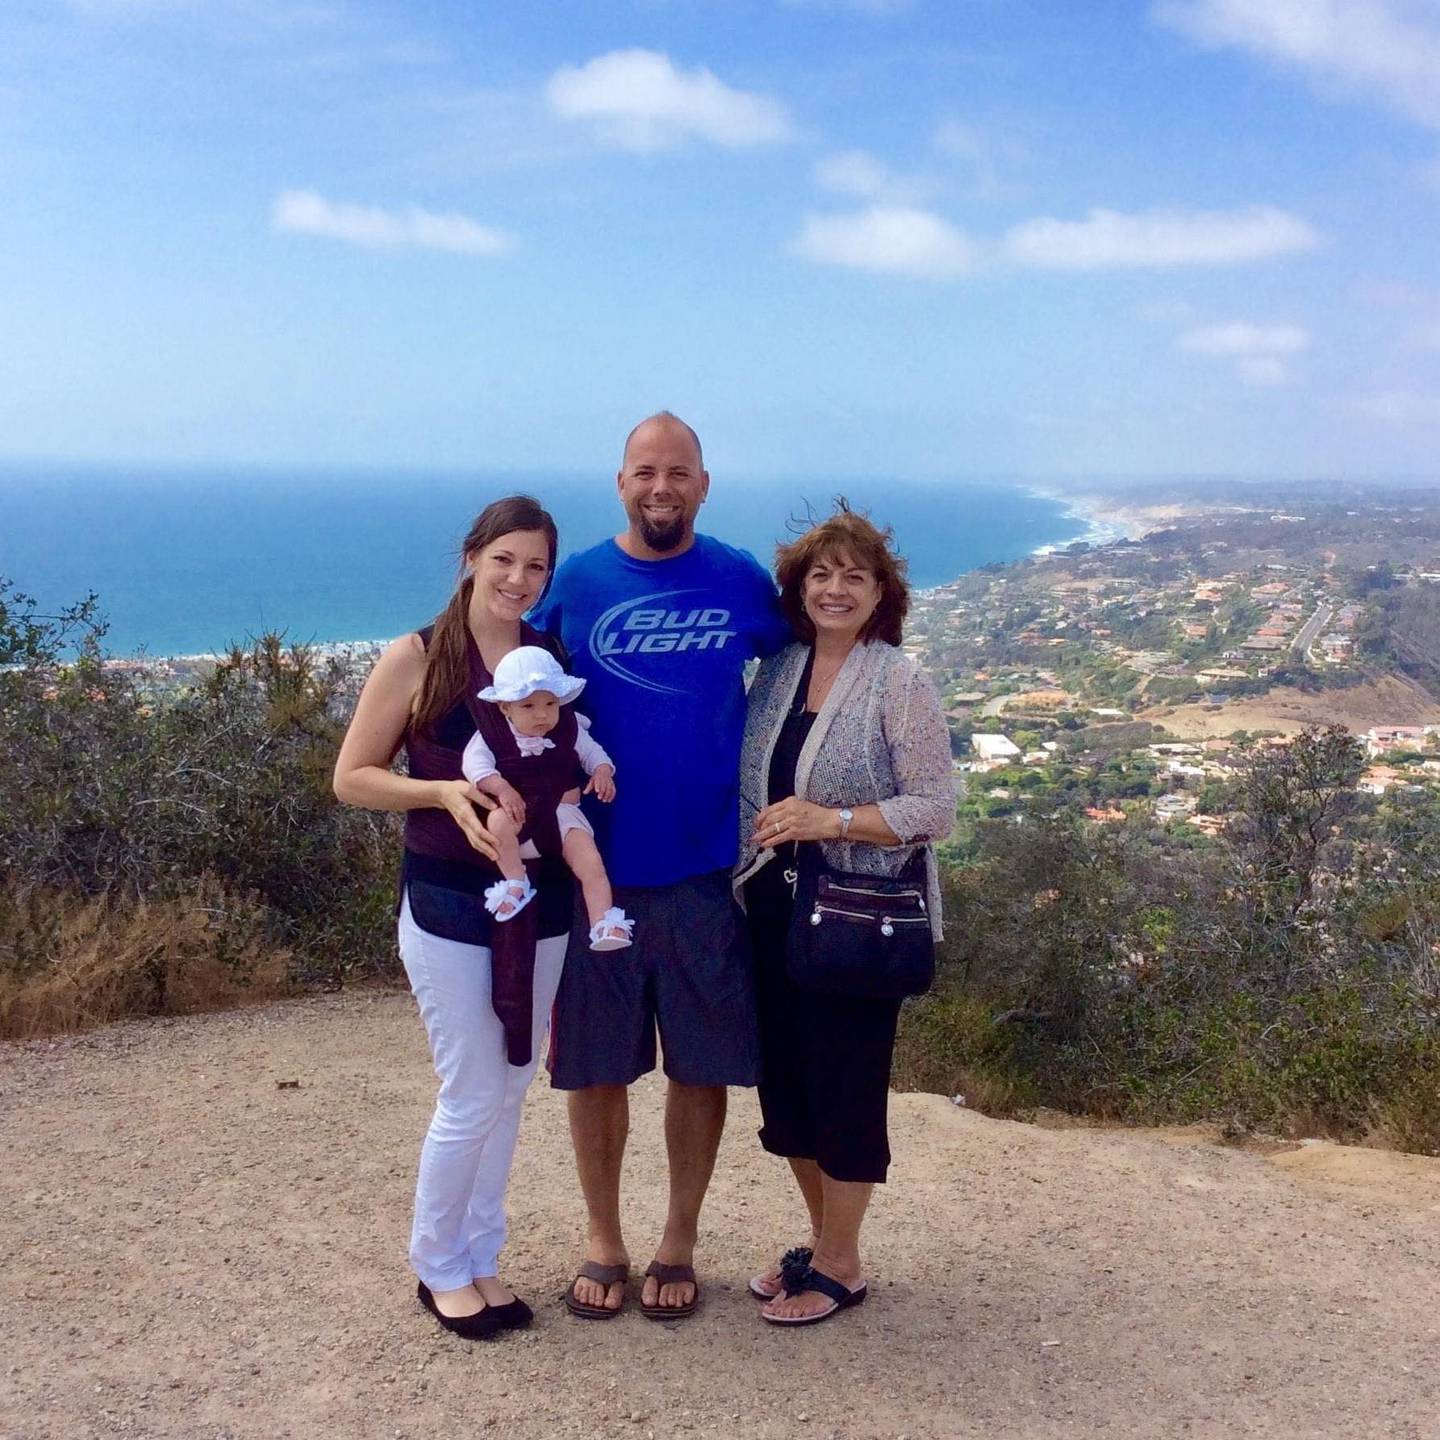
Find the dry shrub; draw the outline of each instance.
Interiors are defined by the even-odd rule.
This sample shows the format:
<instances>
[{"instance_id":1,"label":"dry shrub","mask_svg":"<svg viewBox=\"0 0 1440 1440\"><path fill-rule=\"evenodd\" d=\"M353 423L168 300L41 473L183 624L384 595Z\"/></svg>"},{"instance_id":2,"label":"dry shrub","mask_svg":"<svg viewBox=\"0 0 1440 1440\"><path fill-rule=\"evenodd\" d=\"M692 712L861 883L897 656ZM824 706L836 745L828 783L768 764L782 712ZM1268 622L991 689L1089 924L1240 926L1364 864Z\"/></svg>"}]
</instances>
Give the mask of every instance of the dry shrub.
<instances>
[{"instance_id":1,"label":"dry shrub","mask_svg":"<svg viewBox=\"0 0 1440 1440\"><path fill-rule=\"evenodd\" d=\"M1429 1156L1440 1156L1440 1048L1434 1053L1418 1058L1405 1084L1373 1105L1373 1116L1367 1143L1383 1148L1392 1148Z\"/></svg>"},{"instance_id":2,"label":"dry shrub","mask_svg":"<svg viewBox=\"0 0 1440 1440\"><path fill-rule=\"evenodd\" d=\"M1035 1104L1035 1088L1010 1060L1008 1034L995 1025L987 1007L975 997L953 988L908 1003L903 1008L892 1073L893 1088L963 1096L965 1106L991 1116L1010 1117L1027 1112Z\"/></svg>"},{"instance_id":3,"label":"dry shrub","mask_svg":"<svg viewBox=\"0 0 1440 1440\"><path fill-rule=\"evenodd\" d=\"M17 1039L85 1029L134 1015L185 1014L271 998L284 993L290 956L268 939L260 906L228 896L208 878L179 897L126 900L111 896L79 897L62 892L32 890L0 896L0 1038Z\"/></svg>"}]
</instances>

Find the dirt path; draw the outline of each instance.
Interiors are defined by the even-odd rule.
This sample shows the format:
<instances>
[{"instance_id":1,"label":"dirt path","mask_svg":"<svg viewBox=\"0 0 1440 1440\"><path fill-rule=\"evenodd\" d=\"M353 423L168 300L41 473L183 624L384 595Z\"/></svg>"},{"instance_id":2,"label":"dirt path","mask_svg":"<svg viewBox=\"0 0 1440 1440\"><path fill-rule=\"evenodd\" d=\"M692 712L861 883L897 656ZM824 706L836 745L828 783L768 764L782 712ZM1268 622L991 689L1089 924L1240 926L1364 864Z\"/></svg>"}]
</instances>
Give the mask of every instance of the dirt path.
<instances>
[{"instance_id":1,"label":"dirt path","mask_svg":"<svg viewBox=\"0 0 1440 1440\"><path fill-rule=\"evenodd\" d=\"M737 1093L704 1224L705 1309L686 1325L652 1325L633 1312L606 1326L571 1320L557 1305L579 1238L579 1215L561 1098L540 1081L532 1092L515 1177L506 1275L540 1310L534 1331L476 1348L442 1334L415 1306L404 1255L413 1167L433 1092L423 1040L407 996L365 993L221 1015L119 1026L79 1039L0 1048L0 1436L21 1437L232 1437L653 1436L1023 1437L1392 1436L1432 1440L1440 1431L1440 1163L1311 1147L1280 1159L1145 1133L1045 1129L984 1119L929 1096L896 1097L892 1138L898 1161L867 1229L872 1300L831 1325L779 1334L757 1321L744 1279L800 1230L781 1167L755 1146L753 1099ZM642 1266L662 1216L658 1085L638 1089L627 1187L632 1244Z\"/></svg>"}]
</instances>

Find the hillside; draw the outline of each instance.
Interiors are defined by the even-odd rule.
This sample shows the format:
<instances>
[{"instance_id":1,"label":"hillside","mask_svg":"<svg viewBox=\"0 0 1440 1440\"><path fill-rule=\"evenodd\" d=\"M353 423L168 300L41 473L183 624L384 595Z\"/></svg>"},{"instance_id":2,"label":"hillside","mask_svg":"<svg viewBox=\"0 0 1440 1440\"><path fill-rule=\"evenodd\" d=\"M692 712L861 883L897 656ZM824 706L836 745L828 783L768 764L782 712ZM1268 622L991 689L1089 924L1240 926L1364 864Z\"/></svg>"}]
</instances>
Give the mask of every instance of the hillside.
<instances>
[{"instance_id":1,"label":"hillside","mask_svg":"<svg viewBox=\"0 0 1440 1440\"><path fill-rule=\"evenodd\" d=\"M1270 731L1288 735L1298 733L1307 725L1340 724L1358 735L1384 725L1414 726L1440 723L1440 701L1406 675L1386 675L1347 688L1307 692L1292 686L1277 686L1261 696L1233 699L1223 706L1205 705L1159 706L1137 712L1136 718L1152 722L1180 740L1194 740L1227 736L1237 730Z\"/></svg>"}]
</instances>

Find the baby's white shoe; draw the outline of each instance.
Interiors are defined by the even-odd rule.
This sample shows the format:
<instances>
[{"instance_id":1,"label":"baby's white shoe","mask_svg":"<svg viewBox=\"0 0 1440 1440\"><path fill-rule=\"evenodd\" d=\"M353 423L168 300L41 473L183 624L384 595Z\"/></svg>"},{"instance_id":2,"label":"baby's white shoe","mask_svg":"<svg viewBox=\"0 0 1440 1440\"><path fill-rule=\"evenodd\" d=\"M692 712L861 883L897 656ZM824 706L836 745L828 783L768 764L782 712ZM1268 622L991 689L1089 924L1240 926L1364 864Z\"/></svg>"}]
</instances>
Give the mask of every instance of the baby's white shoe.
<instances>
[{"instance_id":1,"label":"baby's white shoe","mask_svg":"<svg viewBox=\"0 0 1440 1440\"><path fill-rule=\"evenodd\" d=\"M591 927L589 933L591 951L610 951L629 946L632 942L634 921L626 917L624 910L612 906Z\"/></svg>"},{"instance_id":2,"label":"baby's white shoe","mask_svg":"<svg viewBox=\"0 0 1440 1440\"><path fill-rule=\"evenodd\" d=\"M486 910L500 922L510 921L533 899L537 892L527 876L519 879L503 879L493 884L484 891L484 903Z\"/></svg>"}]
</instances>

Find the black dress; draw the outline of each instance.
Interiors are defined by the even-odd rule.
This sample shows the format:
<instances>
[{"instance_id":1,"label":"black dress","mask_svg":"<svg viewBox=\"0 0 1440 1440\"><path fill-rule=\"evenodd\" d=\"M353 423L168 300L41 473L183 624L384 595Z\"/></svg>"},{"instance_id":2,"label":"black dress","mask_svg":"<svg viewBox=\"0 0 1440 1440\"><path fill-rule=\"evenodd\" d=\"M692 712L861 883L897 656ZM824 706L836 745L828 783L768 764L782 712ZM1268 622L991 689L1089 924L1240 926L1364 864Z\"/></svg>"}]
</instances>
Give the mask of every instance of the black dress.
<instances>
[{"instance_id":1,"label":"black dress","mask_svg":"<svg viewBox=\"0 0 1440 1440\"><path fill-rule=\"evenodd\" d=\"M764 1149L787 1158L811 1158L833 1180L883 1183L890 1158L887 1130L889 1080L900 1001L833 995L796 987L785 973L785 952L793 904L792 888L784 872L794 864L794 845L784 845L744 887L747 917L756 960L762 1075L759 1092L763 1124L758 1136ZM804 708L809 666L798 687L796 707L785 721L773 751L768 781L768 804L793 796L797 760L816 717Z\"/></svg>"}]
</instances>

